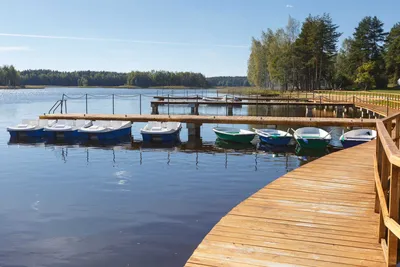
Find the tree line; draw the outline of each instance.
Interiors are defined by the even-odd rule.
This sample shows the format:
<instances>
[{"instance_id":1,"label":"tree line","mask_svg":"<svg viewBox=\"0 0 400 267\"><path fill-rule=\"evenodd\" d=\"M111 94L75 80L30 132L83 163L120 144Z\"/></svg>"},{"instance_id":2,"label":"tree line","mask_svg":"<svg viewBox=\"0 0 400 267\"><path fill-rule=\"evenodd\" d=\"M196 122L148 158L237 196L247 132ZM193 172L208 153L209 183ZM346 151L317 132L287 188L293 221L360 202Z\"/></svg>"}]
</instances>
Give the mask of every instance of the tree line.
<instances>
[{"instance_id":1,"label":"tree line","mask_svg":"<svg viewBox=\"0 0 400 267\"><path fill-rule=\"evenodd\" d=\"M246 86L250 86L247 77L239 76L220 76L218 77L211 77L207 78L207 80L208 84L212 87L235 87Z\"/></svg>"},{"instance_id":2,"label":"tree line","mask_svg":"<svg viewBox=\"0 0 400 267\"><path fill-rule=\"evenodd\" d=\"M174 86L197 87L207 87L208 83L204 75L200 73L185 72L152 71L146 72L134 71L127 73L100 71L80 71L64 72L44 69L17 71L12 65L0 67L0 85L5 86L43 85L62 86L122 86L127 85L145 88L153 86Z\"/></svg>"},{"instance_id":3,"label":"tree line","mask_svg":"<svg viewBox=\"0 0 400 267\"><path fill-rule=\"evenodd\" d=\"M290 16L286 28L281 28L274 31L269 29L261 34L261 39L252 38L251 53L248 62L248 71L247 76L250 84L259 87L273 88L278 86L286 89L311 90L325 88L340 88L355 87L364 89L379 88L386 88L389 84L395 84L400 77L400 23L395 24L389 33L384 31L384 24L376 17L367 16L360 21L352 36L345 39L340 50L337 44L342 34L338 30L339 26L335 24L328 13L321 16L308 16L302 24Z\"/></svg>"},{"instance_id":4,"label":"tree line","mask_svg":"<svg viewBox=\"0 0 400 267\"><path fill-rule=\"evenodd\" d=\"M127 84L144 88L155 86L173 86L196 87L202 87L204 88L208 86L207 80L204 75L200 73L186 72L180 72L158 71L143 72L141 71L131 71L127 76Z\"/></svg>"}]
</instances>

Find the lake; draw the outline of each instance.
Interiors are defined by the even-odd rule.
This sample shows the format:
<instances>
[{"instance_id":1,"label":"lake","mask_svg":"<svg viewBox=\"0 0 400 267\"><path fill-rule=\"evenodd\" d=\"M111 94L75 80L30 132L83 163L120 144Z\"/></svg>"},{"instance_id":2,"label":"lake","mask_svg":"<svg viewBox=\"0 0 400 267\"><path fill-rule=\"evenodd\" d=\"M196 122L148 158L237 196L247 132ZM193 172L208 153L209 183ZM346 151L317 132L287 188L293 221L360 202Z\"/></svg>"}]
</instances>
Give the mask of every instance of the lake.
<instances>
[{"instance_id":1,"label":"lake","mask_svg":"<svg viewBox=\"0 0 400 267\"><path fill-rule=\"evenodd\" d=\"M268 151L251 146L238 147L215 143L215 136L211 129L217 125L204 124L201 129L201 139L188 142L186 125L181 131L182 144L176 147L145 146L141 144L139 132L144 123L135 123L132 128L135 143L103 147L38 143L32 144L10 143L6 127L27 118L37 118L39 114L47 113L64 92L68 103L68 113L85 112L85 94L88 94L88 113L112 113L111 94L114 94L114 113L150 113L151 96L158 94L185 94L184 91L139 90L92 88L48 88L36 90L0 90L0 156L2 173L0 180L0 266L60 266L183 266L193 251L216 222L236 205L275 179L314 158L306 156L297 156L291 151ZM268 108L259 107L258 113L276 116L305 116L305 108L272 107ZM200 107L199 114L225 115L225 107ZM183 106L170 106L170 114L188 114L191 108ZM254 109L244 106L233 110L234 115L254 114ZM212 96L217 95L214 90L196 90L188 93ZM336 116L334 112L313 111L313 116ZM343 129L330 127L336 140ZM160 113L167 113L167 107L160 107ZM237 125L249 129L251 125ZM139 96L143 100L140 108Z\"/></svg>"}]
</instances>

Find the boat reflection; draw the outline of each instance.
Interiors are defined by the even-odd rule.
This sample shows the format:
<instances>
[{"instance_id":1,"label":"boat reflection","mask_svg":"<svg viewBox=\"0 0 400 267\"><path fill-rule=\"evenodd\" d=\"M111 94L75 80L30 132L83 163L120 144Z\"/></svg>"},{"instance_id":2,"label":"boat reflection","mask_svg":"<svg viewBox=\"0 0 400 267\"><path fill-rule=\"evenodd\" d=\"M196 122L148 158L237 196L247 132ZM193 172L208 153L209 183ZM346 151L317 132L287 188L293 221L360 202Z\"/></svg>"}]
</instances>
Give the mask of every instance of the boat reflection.
<instances>
[{"instance_id":1,"label":"boat reflection","mask_svg":"<svg viewBox=\"0 0 400 267\"><path fill-rule=\"evenodd\" d=\"M137 161L140 165L146 160L152 161L152 157L144 157L145 153L152 152L166 152L165 160L168 165L174 160L173 153L182 153L195 154L196 168L198 168L202 154L225 154L225 169L229 166L228 162L230 157L254 156L254 170L257 172L259 161L269 160L272 154L272 158L285 158L289 167L289 158L297 156L301 165L330 153L328 150L306 150L291 146L276 147L260 143L256 145L250 143L244 144L227 142L219 139L215 141L204 142L200 139L185 142L171 143L158 143L158 144L139 141L132 142L129 140L123 143L103 142L99 143L94 141L76 144L61 142L21 142L21 140L10 140L9 145L24 146L29 146L34 148L43 147L54 152L57 158L61 158L65 163L68 159L68 150L80 148L84 149L86 162L89 163L95 151L102 150L110 151L110 158L114 164L118 161L118 156L123 154L115 153L122 150L131 151L139 151ZM136 162L135 155L128 157ZM74 153L74 158L78 154ZM126 160L126 156L123 156L124 160Z\"/></svg>"},{"instance_id":2,"label":"boat reflection","mask_svg":"<svg viewBox=\"0 0 400 267\"><path fill-rule=\"evenodd\" d=\"M215 142L215 146L219 148L233 150L237 151L240 150L253 150L253 152L256 147L256 145L251 143L240 143L228 142L221 139L217 138Z\"/></svg>"}]
</instances>

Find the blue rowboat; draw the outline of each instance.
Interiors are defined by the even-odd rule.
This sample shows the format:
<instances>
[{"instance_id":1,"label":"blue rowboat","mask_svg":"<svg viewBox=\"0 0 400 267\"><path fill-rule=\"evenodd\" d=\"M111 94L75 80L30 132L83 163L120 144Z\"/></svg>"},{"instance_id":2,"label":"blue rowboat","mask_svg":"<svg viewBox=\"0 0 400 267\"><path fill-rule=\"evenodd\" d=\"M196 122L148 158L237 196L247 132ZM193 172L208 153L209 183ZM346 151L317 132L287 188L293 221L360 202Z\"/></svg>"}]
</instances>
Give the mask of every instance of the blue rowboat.
<instances>
[{"instance_id":1,"label":"blue rowboat","mask_svg":"<svg viewBox=\"0 0 400 267\"><path fill-rule=\"evenodd\" d=\"M21 123L14 126L10 126L6 128L9 133L12 139L19 138L41 138L43 135L43 131L45 126L55 123L55 121L48 122L50 121L47 120L22 120L22 122Z\"/></svg>"},{"instance_id":2,"label":"blue rowboat","mask_svg":"<svg viewBox=\"0 0 400 267\"><path fill-rule=\"evenodd\" d=\"M358 130L354 130L344 133L340 138L340 140L344 148L348 148L371 141L377 137L377 132L373 130L369 129L356 129Z\"/></svg>"},{"instance_id":3,"label":"blue rowboat","mask_svg":"<svg viewBox=\"0 0 400 267\"><path fill-rule=\"evenodd\" d=\"M276 146L285 146L289 144L292 139L293 135L288 132L283 131L275 129L254 129L256 133L259 137L261 142L271 145Z\"/></svg>"},{"instance_id":4,"label":"blue rowboat","mask_svg":"<svg viewBox=\"0 0 400 267\"><path fill-rule=\"evenodd\" d=\"M131 136L131 122L121 121L93 121L91 126L87 127L81 127L78 132L83 140L98 141L117 140L121 140Z\"/></svg>"},{"instance_id":5,"label":"blue rowboat","mask_svg":"<svg viewBox=\"0 0 400 267\"><path fill-rule=\"evenodd\" d=\"M71 140L71 141L79 139L80 135L81 134L77 131L80 129L89 127L93 125L92 121L76 120L57 120L56 123L44 127L44 137L51 140Z\"/></svg>"},{"instance_id":6,"label":"blue rowboat","mask_svg":"<svg viewBox=\"0 0 400 267\"><path fill-rule=\"evenodd\" d=\"M161 142L163 143L176 142L180 140L180 136L179 135L182 127L180 122L161 122L153 121L148 123L145 127L140 130L142 137L144 142Z\"/></svg>"}]
</instances>

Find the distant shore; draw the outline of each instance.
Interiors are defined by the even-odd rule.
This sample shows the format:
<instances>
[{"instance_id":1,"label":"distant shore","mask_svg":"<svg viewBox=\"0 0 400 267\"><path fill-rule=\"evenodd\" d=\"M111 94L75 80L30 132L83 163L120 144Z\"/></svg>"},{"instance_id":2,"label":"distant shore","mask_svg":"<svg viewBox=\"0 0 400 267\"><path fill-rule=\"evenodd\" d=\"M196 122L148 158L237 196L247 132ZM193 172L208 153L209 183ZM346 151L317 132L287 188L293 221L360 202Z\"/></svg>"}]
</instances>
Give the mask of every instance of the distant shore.
<instances>
[{"instance_id":1,"label":"distant shore","mask_svg":"<svg viewBox=\"0 0 400 267\"><path fill-rule=\"evenodd\" d=\"M0 86L0 89L10 90L19 89L35 89L56 88L105 88L126 89L165 89L184 90L188 90L215 89L213 88L189 87L181 86L157 86L146 88L141 88L141 87L125 85L121 86L69 86L47 85L26 85L24 86L17 86L13 87L9 86Z\"/></svg>"}]
</instances>

